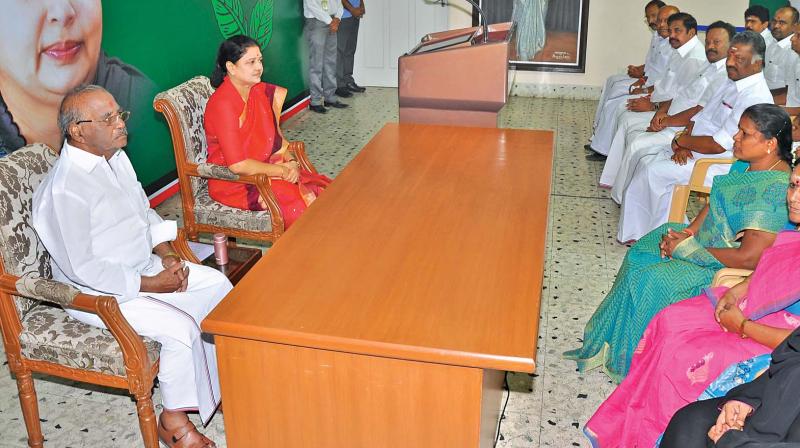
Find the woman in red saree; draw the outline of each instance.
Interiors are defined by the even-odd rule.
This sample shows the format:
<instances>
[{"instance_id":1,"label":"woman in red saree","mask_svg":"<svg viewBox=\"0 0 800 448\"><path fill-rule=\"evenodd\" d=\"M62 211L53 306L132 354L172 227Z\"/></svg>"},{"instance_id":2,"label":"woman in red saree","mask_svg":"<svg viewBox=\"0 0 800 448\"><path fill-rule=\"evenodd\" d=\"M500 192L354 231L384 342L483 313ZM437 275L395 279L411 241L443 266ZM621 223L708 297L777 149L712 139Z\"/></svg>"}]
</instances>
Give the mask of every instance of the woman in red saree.
<instances>
[{"instance_id":1,"label":"woman in red saree","mask_svg":"<svg viewBox=\"0 0 800 448\"><path fill-rule=\"evenodd\" d=\"M266 174L271 177L271 187L283 215L285 229L290 226L331 181L325 176L303 170L296 159L296 155L288 151L288 144L283 137L278 124L280 111L273 110L273 101L276 95L286 96L285 88L261 82L263 70L262 57L258 43L250 37L238 35L225 40L219 48L216 67L210 82L216 90L207 103L204 118L204 123L208 147L208 162L228 167L234 173L240 175ZM208 180L210 198L228 206L251 210L266 210L267 205L254 186L213 179Z\"/></svg>"}]
</instances>

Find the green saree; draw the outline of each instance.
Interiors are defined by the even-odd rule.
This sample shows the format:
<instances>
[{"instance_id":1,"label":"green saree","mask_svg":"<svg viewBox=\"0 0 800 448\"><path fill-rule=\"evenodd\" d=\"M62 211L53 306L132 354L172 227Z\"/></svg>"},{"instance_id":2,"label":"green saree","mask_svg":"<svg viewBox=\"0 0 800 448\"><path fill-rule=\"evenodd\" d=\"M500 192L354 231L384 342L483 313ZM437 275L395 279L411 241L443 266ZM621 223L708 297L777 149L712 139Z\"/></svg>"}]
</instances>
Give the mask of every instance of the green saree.
<instances>
[{"instance_id":1,"label":"green saree","mask_svg":"<svg viewBox=\"0 0 800 448\"><path fill-rule=\"evenodd\" d=\"M700 294L702 289L710 284L716 271L724 267L706 248L738 248L737 234L748 229L778 233L788 221L785 194L789 177L788 173L776 171L747 172L748 163L735 162L729 174L715 177L710 196L709 212L696 235L687 239L677 246L671 259L661 259L659 243L668 229L679 231L685 228L685 224L667 223L645 235L628 251L612 288L586 325L582 347L565 353L565 358L577 361L579 369L583 371L602 366L605 372L618 383L627 375L634 351L647 325L653 316L670 304Z\"/></svg>"}]
</instances>

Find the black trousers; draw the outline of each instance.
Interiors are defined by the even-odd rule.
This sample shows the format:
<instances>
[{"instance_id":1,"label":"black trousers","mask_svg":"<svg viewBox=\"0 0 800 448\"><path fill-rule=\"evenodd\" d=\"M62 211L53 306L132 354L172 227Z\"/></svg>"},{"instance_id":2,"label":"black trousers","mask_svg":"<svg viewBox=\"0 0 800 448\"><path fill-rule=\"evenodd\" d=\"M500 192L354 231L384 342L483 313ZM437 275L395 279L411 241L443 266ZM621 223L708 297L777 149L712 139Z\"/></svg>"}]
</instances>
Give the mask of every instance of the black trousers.
<instances>
[{"instance_id":1,"label":"black trousers","mask_svg":"<svg viewBox=\"0 0 800 448\"><path fill-rule=\"evenodd\" d=\"M337 87L341 88L349 84L354 84L355 82L353 77L354 57L356 51L358 34L360 19L353 17L348 17L341 20L337 34L337 46L338 50L337 65Z\"/></svg>"}]
</instances>

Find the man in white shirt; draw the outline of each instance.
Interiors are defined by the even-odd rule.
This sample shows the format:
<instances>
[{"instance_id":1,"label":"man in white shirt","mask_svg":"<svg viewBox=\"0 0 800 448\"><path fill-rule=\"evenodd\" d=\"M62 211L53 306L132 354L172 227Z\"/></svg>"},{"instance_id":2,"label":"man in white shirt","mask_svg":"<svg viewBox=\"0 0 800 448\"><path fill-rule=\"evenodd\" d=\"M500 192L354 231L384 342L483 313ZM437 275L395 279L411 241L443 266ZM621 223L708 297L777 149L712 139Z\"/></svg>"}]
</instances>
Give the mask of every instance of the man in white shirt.
<instances>
[{"instance_id":1,"label":"man in white shirt","mask_svg":"<svg viewBox=\"0 0 800 448\"><path fill-rule=\"evenodd\" d=\"M319 113L327 113L326 106L336 108L345 108L349 105L340 102L336 94L337 84L337 61L338 43L337 34L343 13L343 8L341 0L303 0L304 18L305 16L304 32L309 48L309 66L310 110Z\"/></svg>"},{"instance_id":2,"label":"man in white shirt","mask_svg":"<svg viewBox=\"0 0 800 448\"><path fill-rule=\"evenodd\" d=\"M655 78L647 77L645 82L631 84L631 94L609 99L604 103L603 108L590 139L590 149L596 153L587 156L587 160L604 160L608 153L615 129L618 115L623 111L628 100L647 94L652 93L655 83L661 80L666 74L666 69L661 75ZM660 57L665 58L669 63L675 51L669 41L669 26L668 19L671 15L679 12L678 7L667 5L660 9L658 15L658 34L664 38L663 44L659 50Z\"/></svg>"},{"instance_id":3,"label":"man in white shirt","mask_svg":"<svg viewBox=\"0 0 800 448\"><path fill-rule=\"evenodd\" d=\"M776 42L769 28L770 18L768 9L761 5L753 5L746 9L744 15L745 25L745 29L759 33L764 38L766 47L767 49Z\"/></svg>"},{"instance_id":4,"label":"man in white shirt","mask_svg":"<svg viewBox=\"0 0 800 448\"><path fill-rule=\"evenodd\" d=\"M794 29L798 22L800 15L796 9L790 6L786 6L777 10L771 23L771 32L776 41L774 45L769 46L766 51L764 73L767 83L774 96L785 96L787 83L785 74L788 69L788 64L792 63L791 39L794 34Z\"/></svg>"},{"instance_id":5,"label":"man in white shirt","mask_svg":"<svg viewBox=\"0 0 800 448\"><path fill-rule=\"evenodd\" d=\"M657 18L660 8L666 5L660 0L650 0L645 7L645 20L652 31L651 42L643 65L628 65L626 73L613 75L608 77L600 97L593 122L593 126L596 126L607 100L619 97L628 94L633 83L645 77L659 78L666 68L667 59L662 57L660 50L664 45L666 39L658 34L657 27ZM590 151L590 145L585 145L586 149Z\"/></svg>"},{"instance_id":6,"label":"man in white shirt","mask_svg":"<svg viewBox=\"0 0 800 448\"><path fill-rule=\"evenodd\" d=\"M612 145L610 154L605 164L600 180L600 185L612 187L612 197L619 203L629 176L630 161L637 156L646 154L652 151L657 152L661 146L669 144L675 132L688 125L691 118L702 109L700 102L703 98L707 99L727 78L725 64L731 40L736 32L733 25L720 21L711 24L706 32L703 59L705 63L701 71L682 71L669 98L658 97L655 91L652 98L658 101L658 108L653 112L639 112L627 111L621 117Z\"/></svg>"},{"instance_id":7,"label":"man in white shirt","mask_svg":"<svg viewBox=\"0 0 800 448\"><path fill-rule=\"evenodd\" d=\"M787 68L786 72L787 90L784 103L787 113L792 116L800 115L800 34L794 33L791 39L791 51L787 58ZM776 105L778 102L779 97L776 97Z\"/></svg>"},{"instance_id":8,"label":"man in white shirt","mask_svg":"<svg viewBox=\"0 0 800 448\"><path fill-rule=\"evenodd\" d=\"M74 285L87 294L117 297L122 314L138 334L156 340L161 344L159 378L164 408L159 418L158 435L169 446L213 447L213 443L196 430L186 415L186 410L198 410L205 425L220 404L220 397L215 348L210 335L201 335L200 322L232 288L226 277L216 270L181 260L170 243L176 237L177 227L175 221L163 221L149 206L148 200L122 147L127 144L126 120L129 114L121 109L111 94L101 87L89 85L76 88L64 97L59 114L59 125L66 138L59 159L35 193L33 200L33 226L52 258L54 279ZM97 315L67 309L68 313L78 320L100 327L105 326Z\"/></svg>"},{"instance_id":9,"label":"man in white shirt","mask_svg":"<svg viewBox=\"0 0 800 448\"><path fill-rule=\"evenodd\" d=\"M772 103L772 98L762 72L765 45L762 36L751 31L745 31L736 35L731 44L726 66L729 79L712 96L702 110L695 116L685 130L677 133L669 146L657 153L640 159L623 198L617 239L621 242L637 240L651 230L666 222L674 185L688 183L696 158L715 157L732 157L733 137L738 130L738 122L744 110L751 105L763 103ZM727 173L731 165L716 165L709 168L705 183L709 185L714 176Z\"/></svg>"}]
</instances>

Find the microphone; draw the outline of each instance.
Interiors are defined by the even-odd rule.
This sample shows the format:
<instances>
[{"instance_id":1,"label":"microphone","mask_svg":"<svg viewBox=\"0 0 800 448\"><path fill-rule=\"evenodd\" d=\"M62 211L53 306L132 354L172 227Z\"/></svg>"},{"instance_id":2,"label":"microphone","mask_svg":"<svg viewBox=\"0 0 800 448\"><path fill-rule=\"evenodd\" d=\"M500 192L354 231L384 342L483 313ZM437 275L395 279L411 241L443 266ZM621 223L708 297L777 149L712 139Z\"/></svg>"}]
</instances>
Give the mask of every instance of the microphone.
<instances>
[{"instance_id":1,"label":"microphone","mask_svg":"<svg viewBox=\"0 0 800 448\"><path fill-rule=\"evenodd\" d=\"M481 18L483 30L483 43L488 43L488 26L485 15L478 3L473 0L464 0L466 1L476 8Z\"/></svg>"}]
</instances>

